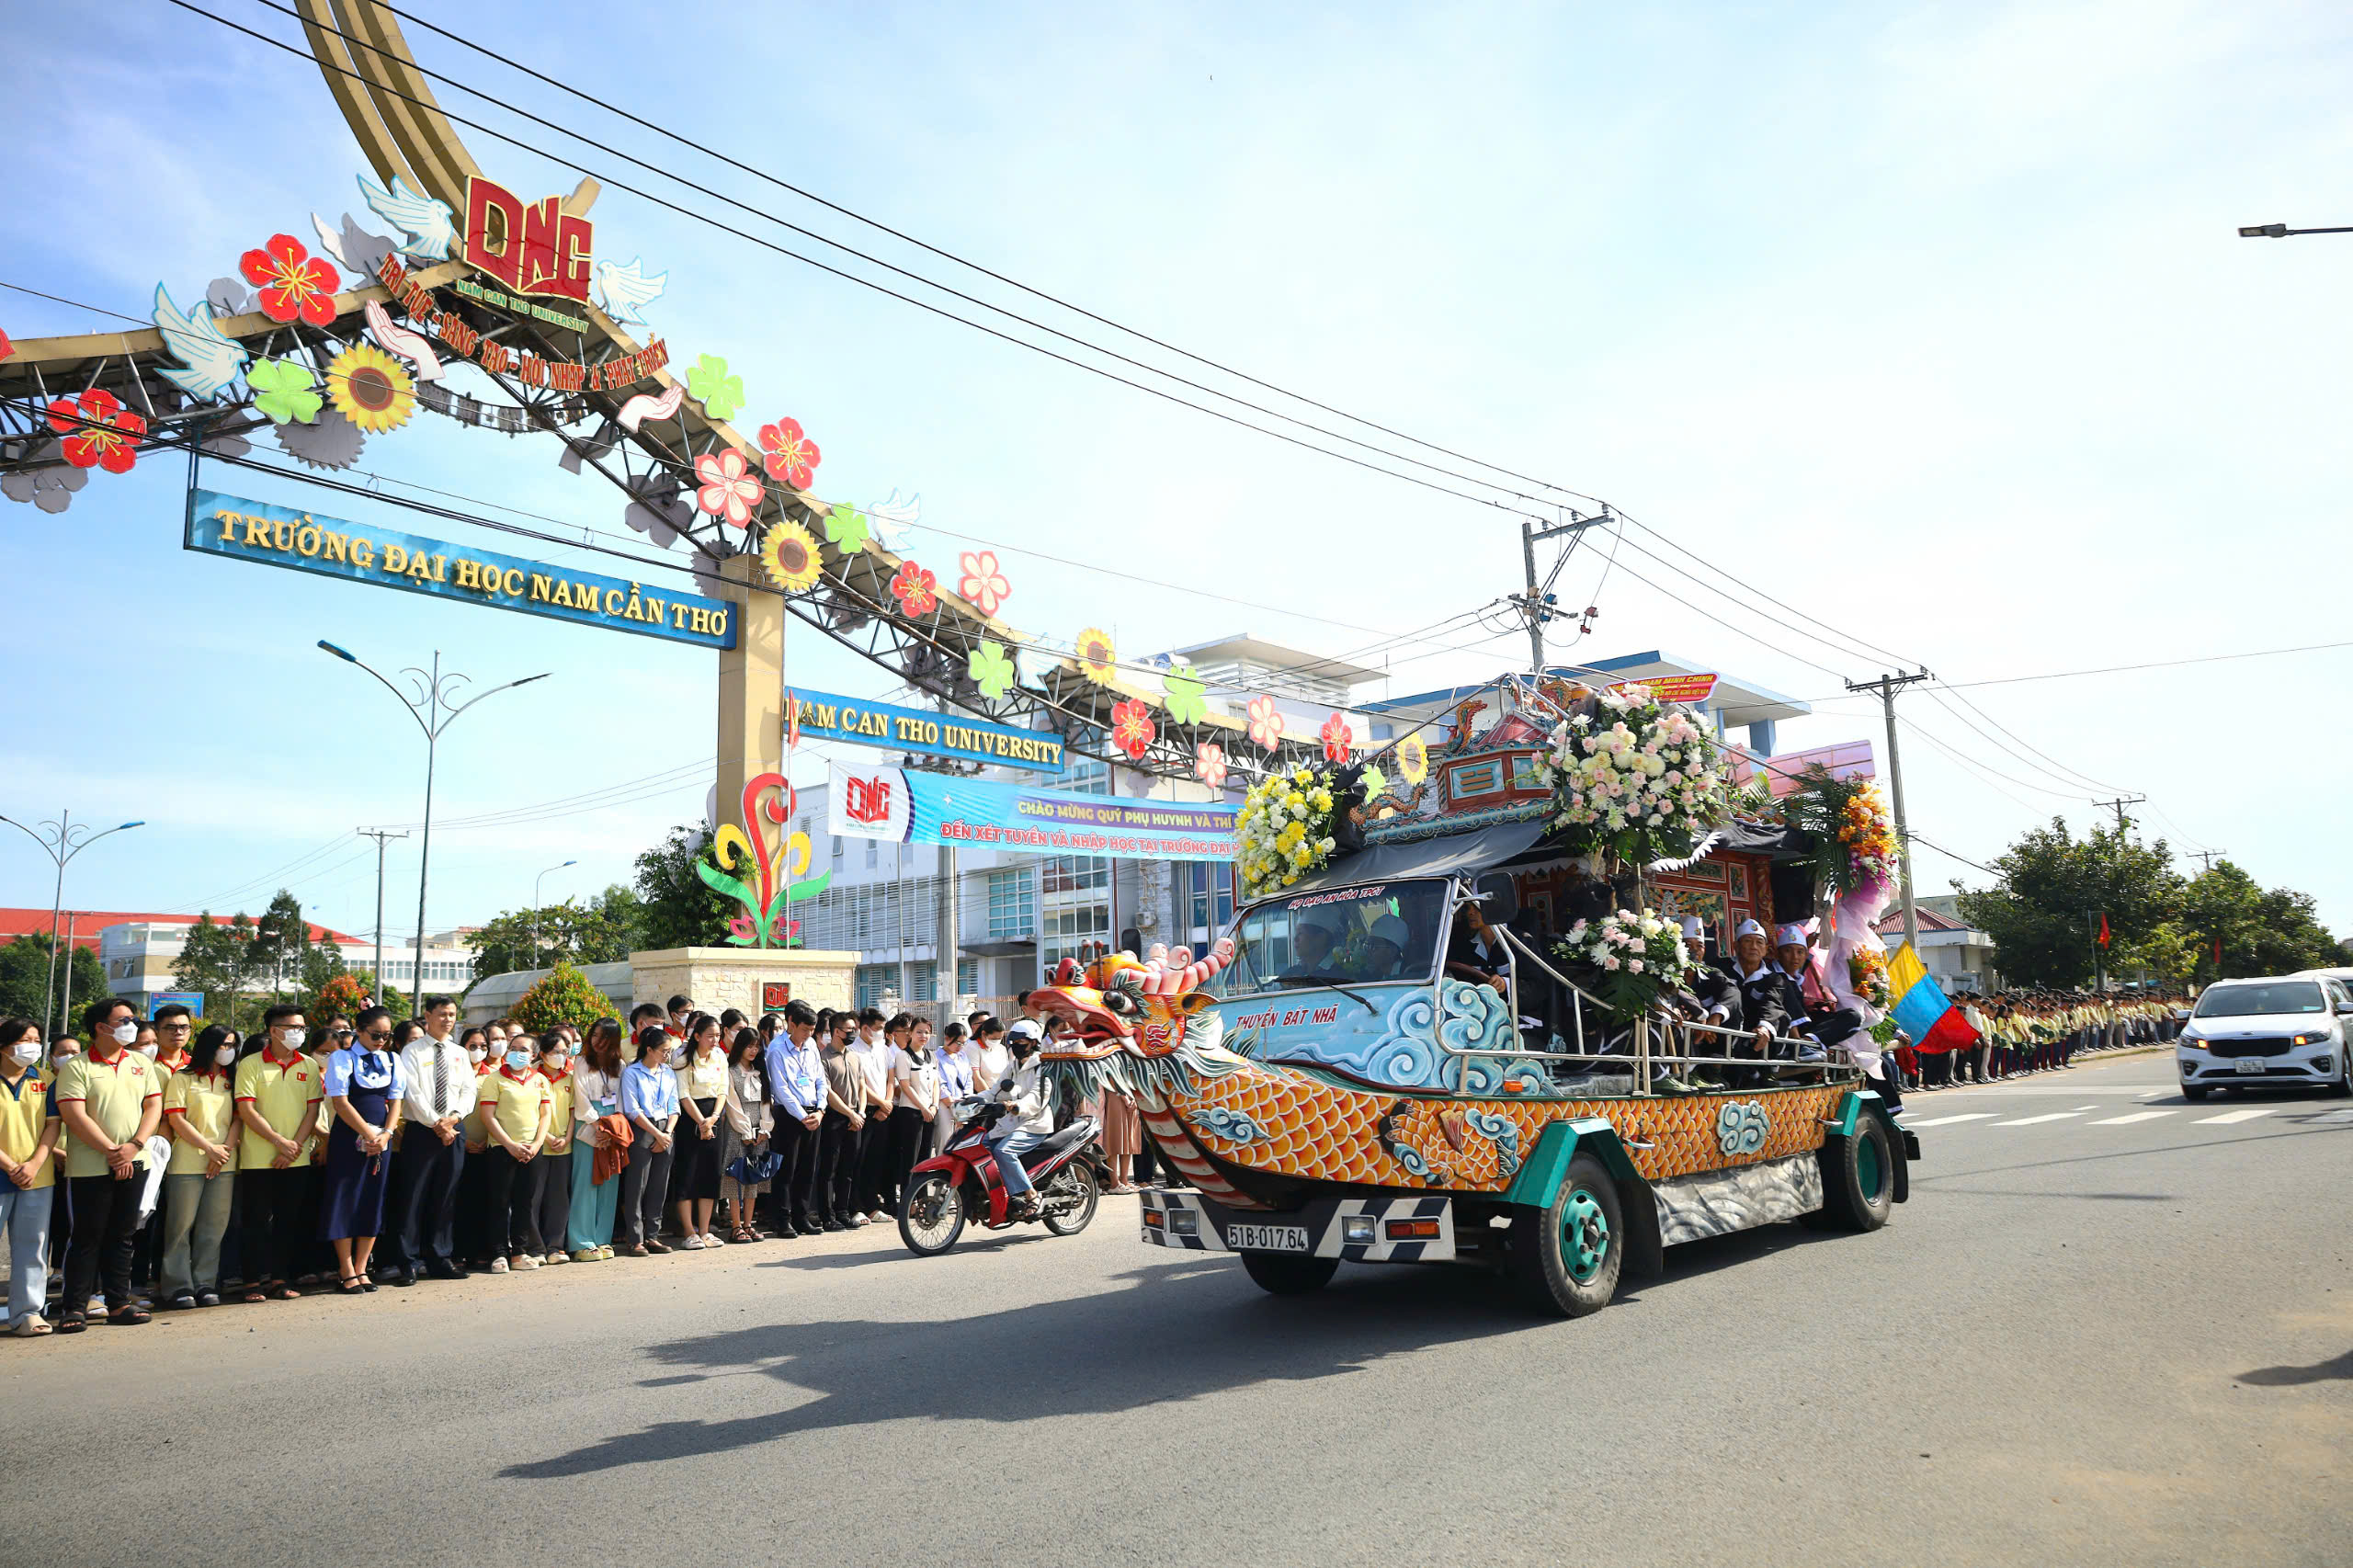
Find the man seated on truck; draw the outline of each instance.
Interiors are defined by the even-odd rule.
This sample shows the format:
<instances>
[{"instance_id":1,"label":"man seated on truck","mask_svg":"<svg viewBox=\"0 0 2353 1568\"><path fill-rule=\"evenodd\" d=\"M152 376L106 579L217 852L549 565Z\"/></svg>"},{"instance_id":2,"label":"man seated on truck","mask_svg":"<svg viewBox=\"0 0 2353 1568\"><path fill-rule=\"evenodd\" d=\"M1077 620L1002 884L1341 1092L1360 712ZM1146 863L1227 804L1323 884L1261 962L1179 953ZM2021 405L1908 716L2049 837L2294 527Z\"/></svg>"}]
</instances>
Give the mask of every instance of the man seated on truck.
<instances>
[{"instance_id":1,"label":"man seated on truck","mask_svg":"<svg viewBox=\"0 0 2353 1568\"><path fill-rule=\"evenodd\" d=\"M1368 982L1427 978L1427 964L1410 961L1406 955L1414 946L1410 928L1403 918L1393 914L1382 914L1371 925L1362 963L1355 978Z\"/></svg>"},{"instance_id":2,"label":"man seated on truck","mask_svg":"<svg viewBox=\"0 0 2353 1568\"><path fill-rule=\"evenodd\" d=\"M1825 956L1813 949L1805 927L1791 923L1779 927L1775 954L1776 967L1784 976L1783 1003L1791 1019L1789 1034L1797 1047L1796 1055L1799 1061L1820 1061L1825 1058L1824 1047L1842 1042L1862 1028L1859 1012L1840 1005L1828 987L1823 972Z\"/></svg>"},{"instance_id":3,"label":"man seated on truck","mask_svg":"<svg viewBox=\"0 0 2353 1568\"><path fill-rule=\"evenodd\" d=\"M1730 960L1720 960L1718 968L1734 985L1742 1002L1732 1025L1751 1037L1748 1040L1731 1040L1727 1055L1762 1058L1790 1021L1782 999L1783 976L1768 959L1768 937L1762 925L1752 918L1744 920L1735 932L1734 953ZM1726 1070L1733 1087L1754 1086L1764 1075L1754 1069L1733 1068Z\"/></svg>"},{"instance_id":4,"label":"man seated on truck","mask_svg":"<svg viewBox=\"0 0 2353 1568\"><path fill-rule=\"evenodd\" d=\"M1279 977L1283 982L1322 982L1342 978L1331 959L1339 937L1338 917L1329 907L1317 907L1300 912L1293 917L1291 941L1294 963Z\"/></svg>"}]
</instances>

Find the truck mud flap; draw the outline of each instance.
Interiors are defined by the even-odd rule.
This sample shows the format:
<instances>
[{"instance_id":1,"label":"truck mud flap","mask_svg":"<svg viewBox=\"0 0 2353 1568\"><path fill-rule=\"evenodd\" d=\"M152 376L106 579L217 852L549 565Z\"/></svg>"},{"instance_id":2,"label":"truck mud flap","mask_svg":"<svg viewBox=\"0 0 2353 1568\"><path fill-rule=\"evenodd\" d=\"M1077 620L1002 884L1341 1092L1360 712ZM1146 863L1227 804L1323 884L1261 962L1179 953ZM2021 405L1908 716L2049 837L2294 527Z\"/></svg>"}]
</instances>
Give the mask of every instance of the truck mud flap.
<instances>
[{"instance_id":1,"label":"truck mud flap","mask_svg":"<svg viewBox=\"0 0 2353 1568\"><path fill-rule=\"evenodd\" d=\"M1317 1199L1297 1210L1278 1211L1231 1210L1192 1190L1145 1190L1142 1195L1142 1239L1154 1245L1192 1251L1285 1253L1366 1263L1452 1261L1456 1256L1453 1205L1447 1196L1404 1194Z\"/></svg>"}]
</instances>

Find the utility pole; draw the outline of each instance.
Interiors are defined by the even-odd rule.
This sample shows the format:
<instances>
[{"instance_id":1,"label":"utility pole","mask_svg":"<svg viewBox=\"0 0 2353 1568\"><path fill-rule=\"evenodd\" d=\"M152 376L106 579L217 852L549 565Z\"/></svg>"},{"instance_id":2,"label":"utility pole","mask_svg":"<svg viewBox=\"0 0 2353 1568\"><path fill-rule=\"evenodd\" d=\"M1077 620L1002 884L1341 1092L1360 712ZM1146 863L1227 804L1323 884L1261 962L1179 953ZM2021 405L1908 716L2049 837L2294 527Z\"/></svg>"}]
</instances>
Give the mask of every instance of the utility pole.
<instances>
[{"instance_id":1,"label":"utility pole","mask_svg":"<svg viewBox=\"0 0 2353 1568\"><path fill-rule=\"evenodd\" d=\"M2125 809L2130 806L2146 802L2147 796L2121 797L2111 801L2092 802L2097 805L2115 810L2117 817L2119 837L2122 835L2128 824Z\"/></svg>"},{"instance_id":2,"label":"utility pole","mask_svg":"<svg viewBox=\"0 0 2353 1568\"><path fill-rule=\"evenodd\" d=\"M1925 666L1916 673L1884 676L1874 681L1845 683L1850 692L1872 691L1882 699L1889 757L1890 784L1899 845L1902 904L1905 939L1915 959L1919 957L1916 914L1908 830L1901 772L1893 696L1900 688L1931 679Z\"/></svg>"},{"instance_id":3,"label":"utility pole","mask_svg":"<svg viewBox=\"0 0 2353 1568\"><path fill-rule=\"evenodd\" d=\"M63 965L62 998L56 1023L69 1032L73 1029L71 1015L71 995L72 979L70 959L75 939L75 926L82 911L63 911L66 923L64 938L67 961ZM49 1042L44 1039L44 1049Z\"/></svg>"},{"instance_id":4,"label":"utility pole","mask_svg":"<svg viewBox=\"0 0 2353 1568\"><path fill-rule=\"evenodd\" d=\"M381 1006L383 1001L383 971L382 960L383 905L386 843L392 838L404 839L409 835L383 830L356 830L357 835L375 839L378 850L377 896L374 932L374 959L372 973L372 1005Z\"/></svg>"},{"instance_id":5,"label":"utility pole","mask_svg":"<svg viewBox=\"0 0 2353 1568\"><path fill-rule=\"evenodd\" d=\"M1533 517L1522 520L1525 579L1525 595L1512 597L1526 618L1530 647L1531 675L1540 679L1547 668L1542 627L1555 614L1552 608L1555 597L1549 590L1586 528L1613 520L1606 507L1601 515L1587 518L1571 510L1568 521L1540 528ZM1552 574L1539 585L1535 547L1538 541L1566 534L1572 536L1572 543L1555 562Z\"/></svg>"},{"instance_id":6,"label":"utility pole","mask_svg":"<svg viewBox=\"0 0 2353 1568\"><path fill-rule=\"evenodd\" d=\"M2227 849L2216 848L2194 852L2194 857L2201 859L2203 870L2211 871L2214 860L2225 857L2228 853Z\"/></svg>"}]
</instances>

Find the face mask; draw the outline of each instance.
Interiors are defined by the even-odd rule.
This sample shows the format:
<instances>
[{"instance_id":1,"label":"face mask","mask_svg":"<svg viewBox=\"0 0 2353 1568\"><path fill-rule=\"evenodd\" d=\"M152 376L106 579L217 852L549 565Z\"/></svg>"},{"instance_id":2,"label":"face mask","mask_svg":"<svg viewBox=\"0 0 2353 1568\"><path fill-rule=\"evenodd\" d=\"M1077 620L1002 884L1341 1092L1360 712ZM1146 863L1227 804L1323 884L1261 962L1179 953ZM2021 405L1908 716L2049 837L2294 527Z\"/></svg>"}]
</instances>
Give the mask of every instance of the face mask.
<instances>
[{"instance_id":1,"label":"face mask","mask_svg":"<svg viewBox=\"0 0 2353 1568\"><path fill-rule=\"evenodd\" d=\"M157 1042L151 1042L138 1048L144 1056L152 1060L156 1058L159 1053L159 1046Z\"/></svg>"},{"instance_id":2,"label":"face mask","mask_svg":"<svg viewBox=\"0 0 2353 1568\"><path fill-rule=\"evenodd\" d=\"M234 1065L237 1056L237 1048L224 1045L216 1050L216 1063L223 1068Z\"/></svg>"},{"instance_id":3,"label":"face mask","mask_svg":"<svg viewBox=\"0 0 2353 1568\"><path fill-rule=\"evenodd\" d=\"M27 1041L18 1043L11 1047L11 1053L14 1060L21 1065L29 1066L41 1060L42 1051L38 1041Z\"/></svg>"},{"instance_id":4,"label":"face mask","mask_svg":"<svg viewBox=\"0 0 2353 1568\"><path fill-rule=\"evenodd\" d=\"M111 1038L119 1044L128 1046L137 1040L139 1030L134 1024L126 1023L116 1026L110 1032Z\"/></svg>"},{"instance_id":5,"label":"face mask","mask_svg":"<svg viewBox=\"0 0 2353 1568\"><path fill-rule=\"evenodd\" d=\"M542 1059L542 1070L551 1077L563 1075L568 1064L567 1057L560 1053L551 1053Z\"/></svg>"},{"instance_id":6,"label":"face mask","mask_svg":"<svg viewBox=\"0 0 2353 1568\"><path fill-rule=\"evenodd\" d=\"M527 1051L510 1051L506 1053L505 1060L506 1064L509 1069L519 1072L530 1065L530 1056Z\"/></svg>"},{"instance_id":7,"label":"face mask","mask_svg":"<svg viewBox=\"0 0 2353 1568\"><path fill-rule=\"evenodd\" d=\"M282 1030L281 1048L289 1051L298 1051L302 1048L307 1038L305 1029L299 1028L289 1028Z\"/></svg>"},{"instance_id":8,"label":"face mask","mask_svg":"<svg viewBox=\"0 0 2353 1568\"><path fill-rule=\"evenodd\" d=\"M469 1060L473 1063L478 1064L484 1061L487 1054L485 1048L479 1046L468 1049Z\"/></svg>"}]
</instances>

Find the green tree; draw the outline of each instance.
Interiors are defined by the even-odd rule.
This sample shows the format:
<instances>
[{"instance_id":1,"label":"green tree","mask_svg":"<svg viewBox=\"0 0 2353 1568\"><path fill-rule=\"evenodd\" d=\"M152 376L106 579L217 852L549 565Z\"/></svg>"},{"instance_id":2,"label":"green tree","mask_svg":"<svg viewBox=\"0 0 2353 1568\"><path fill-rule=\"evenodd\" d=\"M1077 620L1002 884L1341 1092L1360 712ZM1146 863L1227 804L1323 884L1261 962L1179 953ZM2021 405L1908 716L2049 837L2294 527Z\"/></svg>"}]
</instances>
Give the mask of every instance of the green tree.
<instances>
[{"instance_id":1,"label":"green tree","mask_svg":"<svg viewBox=\"0 0 2353 1568\"><path fill-rule=\"evenodd\" d=\"M260 1005L247 994L267 971L255 947L255 924L240 913L224 926L204 912L188 932L172 972L176 988L204 993L208 1020L244 1031Z\"/></svg>"},{"instance_id":2,"label":"green tree","mask_svg":"<svg viewBox=\"0 0 2353 1568\"><path fill-rule=\"evenodd\" d=\"M288 889L279 889L254 926L252 954L254 962L273 993L284 989L289 983L298 983L312 949L308 924L301 904Z\"/></svg>"},{"instance_id":3,"label":"green tree","mask_svg":"<svg viewBox=\"0 0 2353 1568\"><path fill-rule=\"evenodd\" d=\"M2048 827L2029 831L1995 862L2003 878L1994 889L1962 893L1958 903L1963 918L1995 937L1997 966L2015 983L2062 986L2088 985L2096 966L2093 937L2101 916L2107 917L2113 954L2145 944L2179 908L2181 880L2173 869L2165 840L2144 846L2119 832L2097 828L2086 838L2074 838L2063 819L2055 818Z\"/></svg>"},{"instance_id":4,"label":"green tree","mask_svg":"<svg viewBox=\"0 0 2353 1568\"><path fill-rule=\"evenodd\" d=\"M693 867L709 850L712 835L699 824L674 827L662 843L641 854L636 860L636 890L642 901L642 940L648 949L719 945L724 941L729 919L741 912L737 903L702 882Z\"/></svg>"},{"instance_id":5,"label":"green tree","mask_svg":"<svg viewBox=\"0 0 2353 1568\"><path fill-rule=\"evenodd\" d=\"M560 958L579 964L623 961L641 946L643 905L635 892L616 883L585 904L568 900L556 905L502 914L480 928L469 940L475 953L475 978L540 968Z\"/></svg>"},{"instance_id":6,"label":"green tree","mask_svg":"<svg viewBox=\"0 0 2353 1568\"><path fill-rule=\"evenodd\" d=\"M2331 966L2338 960L2339 944L2320 924L2313 896L2283 888L2264 890L2240 868L2225 858L2190 881L2184 892L2182 924L2195 934L2199 979L2217 978L2216 944L2222 953L2218 976L2227 978L2290 972L2304 968Z\"/></svg>"},{"instance_id":7,"label":"green tree","mask_svg":"<svg viewBox=\"0 0 2353 1568\"><path fill-rule=\"evenodd\" d=\"M52 978L51 958L53 944L48 931L25 935L0 948L0 1017L25 1017L38 1024L67 992L62 977ZM67 960L71 972L70 994L75 1006L110 993L111 985L103 965L93 950L75 943ZM75 1019L52 1022L52 1030L79 1028ZM51 998L46 1009L43 1004L44 986Z\"/></svg>"}]
</instances>

